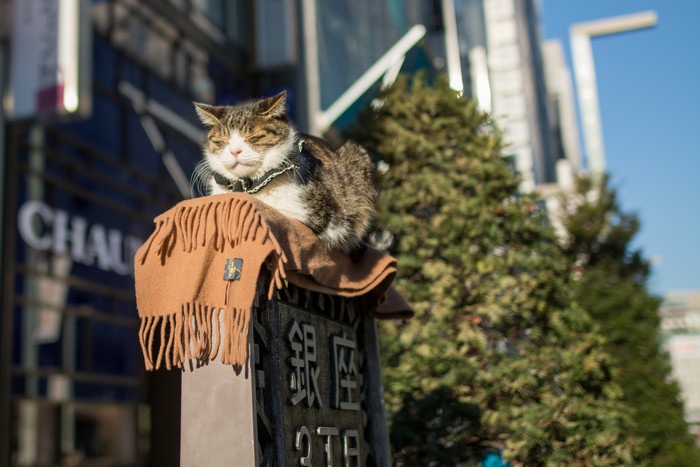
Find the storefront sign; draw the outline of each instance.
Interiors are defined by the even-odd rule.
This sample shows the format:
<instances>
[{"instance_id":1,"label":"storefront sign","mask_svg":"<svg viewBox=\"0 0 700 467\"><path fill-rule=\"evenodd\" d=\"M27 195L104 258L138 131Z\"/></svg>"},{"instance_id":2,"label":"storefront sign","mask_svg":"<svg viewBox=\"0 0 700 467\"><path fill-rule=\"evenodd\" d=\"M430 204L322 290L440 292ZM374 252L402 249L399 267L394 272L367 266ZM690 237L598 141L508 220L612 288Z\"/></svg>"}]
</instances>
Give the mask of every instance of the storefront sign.
<instances>
[{"instance_id":1,"label":"storefront sign","mask_svg":"<svg viewBox=\"0 0 700 467\"><path fill-rule=\"evenodd\" d=\"M14 0L14 14L11 63L10 94L8 113L10 118L15 119L89 112L91 89L90 76L91 32L88 24L85 0Z\"/></svg>"},{"instance_id":2,"label":"storefront sign","mask_svg":"<svg viewBox=\"0 0 700 467\"><path fill-rule=\"evenodd\" d=\"M72 215L62 209L55 209L40 201L27 201L20 208L18 214L18 229L21 237L28 246L39 251L51 251L57 255L69 255L74 262L90 266L95 266L104 271L111 271L121 275L130 275L133 270L132 260L137 249L143 243L142 239L127 235L115 229L109 229L98 223L91 224L83 217Z\"/></svg>"}]
</instances>

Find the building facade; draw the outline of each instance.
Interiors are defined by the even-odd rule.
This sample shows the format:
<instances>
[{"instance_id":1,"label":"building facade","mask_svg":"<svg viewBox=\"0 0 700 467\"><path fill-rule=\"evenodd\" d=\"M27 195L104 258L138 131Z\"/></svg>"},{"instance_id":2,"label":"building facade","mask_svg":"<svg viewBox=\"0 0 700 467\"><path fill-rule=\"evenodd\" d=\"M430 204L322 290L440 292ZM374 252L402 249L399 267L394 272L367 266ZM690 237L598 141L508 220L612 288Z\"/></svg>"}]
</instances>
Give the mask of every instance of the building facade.
<instances>
[{"instance_id":1,"label":"building facade","mask_svg":"<svg viewBox=\"0 0 700 467\"><path fill-rule=\"evenodd\" d=\"M674 379L678 382L681 390L681 396L684 402L685 418L697 440L700 440L700 291L671 292L665 296L660 309L661 319L661 332L664 342L664 346L669 354Z\"/></svg>"},{"instance_id":2,"label":"building facade","mask_svg":"<svg viewBox=\"0 0 700 467\"><path fill-rule=\"evenodd\" d=\"M177 453L167 441L178 434L178 377L170 374L145 375L140 361L133 289L132 260L136 248L150 234L153 217L188 195L188 176L199 159L201 131L192 111L191 101L234 100L254 93L250 73L240 73L251 51L241 18L249 8L242 2L180 2L176 7L159 2L91 2L79 1L41 2L19 0L3 3L1 17L13 19L4 25L2 62L4 107L3 142L2 357L0 427L0 465L47 465L96 461L122 465L177 464ZM88 53L63 61L64 47L79 30L79 40ZM79 93L72 89L69 76L83 76ZM40 32L26 37L33 27Z\"/></svg>"},{"instance_id":3,"label":"building facade","mask_svg":"<svg viewBox=\"0 0 700 467\"><path fill-rule=\"evenodd\" d=\"M224 104L286 90L292 119L305 131L314 115L309 102L310 90L320 94L320 109L326 108L415 23L431 23L429 37L440 34L439 11L424 2L362 1L143 0L0 0L0 86L3 108L0 117L1 236L0 303L0 465L179 465L179 373L171 372L145 373L140 353L132 274L133 253L152 230L152 218L191 194L189 179L201 156L202 129L193 110L192 101ZM310 77L307 66L309 51L314 51L320 71ZM305 25L316 22L316 41L310 45Z\"/></svg>"},{"instance_id":4,"label":"building facade","mask_svg":"<svg viewBox=\"0 0 700 467\"><path fill-rule=\"evenodd\" d=\"M539 2L532 0L455 0L455 11L462 63L465 92L477 99L482 109L491 113L496 123L503 132L506 145L504 156L509 158L522 179L521 190L532 191L537 186L557 182L556 164L558 159L565 157L562 147L556 145L556 136L552 131L557 115L552 112L547 84L545 65L540 34Z\"/></svg>"}]
</instances>

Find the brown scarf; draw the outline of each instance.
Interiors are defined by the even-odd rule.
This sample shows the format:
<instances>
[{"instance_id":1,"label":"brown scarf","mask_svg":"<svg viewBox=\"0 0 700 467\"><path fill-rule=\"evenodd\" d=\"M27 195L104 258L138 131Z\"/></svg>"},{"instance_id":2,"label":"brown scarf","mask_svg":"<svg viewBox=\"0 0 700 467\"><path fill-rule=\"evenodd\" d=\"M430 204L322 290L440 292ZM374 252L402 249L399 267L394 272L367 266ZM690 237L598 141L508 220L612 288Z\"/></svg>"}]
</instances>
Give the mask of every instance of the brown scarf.
<instances>
[{"instance_id":1,"label":"brown scarf","mask_svg":"<svg viewBox=\"0 0 700 467\"><path fill-rule=\"evenodd\" d=\"M198 198L182 202L154 219L155 231L135 255L136 300L141 323L139 335L147 370L178 367L191 360L208 361L219 357L223 364L242 365L247 359L249 323L261 268L265 266L271 278L266 297L271 299L275 290L284 286L284 280L310 290L349 297L364 296L374 316L381 318L399 318L411 316L412 312L408 306L390 287L396 273L396 260L370 247L358 262L353 262L340 251L328 252L309 228L299 222L285 216L249 195L236 193Z\"/></svg>"}]
</instances>

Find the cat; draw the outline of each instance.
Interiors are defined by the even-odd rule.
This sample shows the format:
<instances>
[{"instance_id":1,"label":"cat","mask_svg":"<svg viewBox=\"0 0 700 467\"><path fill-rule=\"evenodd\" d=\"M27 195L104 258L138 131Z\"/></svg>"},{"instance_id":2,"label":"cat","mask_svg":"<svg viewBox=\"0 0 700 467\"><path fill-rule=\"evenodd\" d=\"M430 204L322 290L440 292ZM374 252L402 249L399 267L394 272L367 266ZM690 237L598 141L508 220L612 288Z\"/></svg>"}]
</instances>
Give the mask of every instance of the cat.
<instances>
[{"instance_id":1,"label":"cat","mask_svg":"<svg viewBox=\"0 0 700 467\"><path fill-rule=\"evenodd\" d=\"M209 195L233 192L246 192L286 215L303 223L314 231L328 250L337 249L353 254L364 249L363 239L371 227L375 214L375 167L370 155L361 146L349 141L336 151L322 139L299 133L289 121L286 106L286 91L272 97L250 100L230 106L216 106L194 103L197 114L208 131L203 147L203 159L196 168L194 178L195 183L205 184Z\"/></svg>"}]
</instances>

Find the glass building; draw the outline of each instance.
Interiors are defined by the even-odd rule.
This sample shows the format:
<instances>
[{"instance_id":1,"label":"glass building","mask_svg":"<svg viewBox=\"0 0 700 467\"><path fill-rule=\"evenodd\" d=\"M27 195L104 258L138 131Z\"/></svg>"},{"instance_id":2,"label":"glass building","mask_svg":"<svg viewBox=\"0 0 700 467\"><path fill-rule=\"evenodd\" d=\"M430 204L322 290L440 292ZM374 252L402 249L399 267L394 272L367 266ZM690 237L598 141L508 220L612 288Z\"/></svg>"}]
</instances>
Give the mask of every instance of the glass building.
<instances>
[{"instance_id":1,"label":"glass building","mask_svg":"<svg viewBox=\"0 0 700 467\"><path fill-rule=\"evenodd\" d=\"M138 343L132 260L135 250L152 231L152 218L190 195L189 178L200 158L202 131L191 102L226 103L287 90L291 116L303 131L308 128L310 110L307 104L310 79L305 69L304 15L312 11L316 20L321 108L327 107L414 23L429 23L428 43L440 34L439 10L431 2L350 0L292 2L239 0L51 0L0 0L0 87L4 109L0 117L1 290L0 295L0 465L179 465L179 373L171 372L145 373Z\"/></svg>"},{"instance_id":2,"label":"glass building","mask_svg":"<svg viewBox=\"0 0 700 467\"><path fill-rule=\"evenodd\" d=\"M34 115L16 115L6 106L3 153L2 355L0 427L0 465L88 465L97 461L110 465L177 464L178 408L178 374L144 374L138 345L132 271L132 255L152 229L152 218L189 194L188 177L200 158L201 131L193 112L191 101L230 101L253 94L251 73L243 72L249 49L245 23L240 20L249 11L245 2L139 2L133 1L55 2L56 11L33 10L30 2L17 1L3 4L3 17L14 17L2 55L5 96L11 96L19 107L20 63L13 55L25 52L15 42L21 12L65 21L63 9L75 3L79 19L89 25L79 40L92 46L73 64L86 74L87 87L76 115L51 109L39 100ZM53 32L56 43L64 40L68 23L57 23ZM51 43L37 36L39 51L48 54ZM67 70L60 69L66 83L57 98L68 96Z\"/></svg>"}]
</instances>

